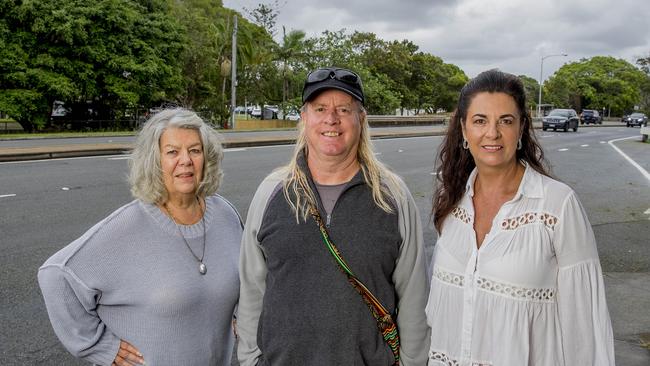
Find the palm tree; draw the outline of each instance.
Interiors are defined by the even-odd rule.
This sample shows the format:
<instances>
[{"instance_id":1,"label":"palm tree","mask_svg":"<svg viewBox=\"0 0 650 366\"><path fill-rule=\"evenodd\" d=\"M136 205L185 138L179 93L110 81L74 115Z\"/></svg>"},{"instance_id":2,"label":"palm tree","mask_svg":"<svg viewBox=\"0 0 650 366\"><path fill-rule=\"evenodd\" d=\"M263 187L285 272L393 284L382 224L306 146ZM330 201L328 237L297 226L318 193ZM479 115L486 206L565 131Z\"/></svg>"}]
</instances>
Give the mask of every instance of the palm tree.
<instances>
[{"instance_id":1,"label":"palm tree","mask_svg":"<svg viewBox=\"0 0 650 366\"><path fill-rule=\"evenodd\" d=\"M306 35L304 31L298 30L292 30L287 34L284 25L282 29L283 31L282 44L277 46L276 52L277 60L282 62L283 97L282 104L283 113L285 113L285 107L289 87L288 82L287 73L290 67L290 64L299 62L306 56L305 52L306 44L305 37Z\"/></svg>"}]
</instances>

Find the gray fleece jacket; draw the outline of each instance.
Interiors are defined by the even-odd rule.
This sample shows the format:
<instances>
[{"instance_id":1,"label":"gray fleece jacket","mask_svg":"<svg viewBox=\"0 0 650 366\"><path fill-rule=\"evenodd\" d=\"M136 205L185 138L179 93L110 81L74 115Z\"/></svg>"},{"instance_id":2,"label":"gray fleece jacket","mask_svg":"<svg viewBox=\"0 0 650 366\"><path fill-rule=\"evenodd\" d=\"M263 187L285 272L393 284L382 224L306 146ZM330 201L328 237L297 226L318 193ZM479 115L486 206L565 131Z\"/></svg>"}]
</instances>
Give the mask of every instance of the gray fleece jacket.
<instances>
[{"instance_id":1,"label":"gray fleece jacket","mask_svg":"<svg viewBox=\"0 0 650 366\"><path fill-rule=\"evenodd\" d=\"M384 341L368 308L347 280L324 245L317 225L311 217L305 222L298 223L282 192L283 172L274 172L260 184L249 208L240 257L240 298L238 312L238 358L242 365L311 365L351 365L388 366L394 363L393 355ZM402 195L394 194L395 213L386 213L373 202L371 190L360 171L345 187L328 219L330 236L353 271L377 297L390 312L397 313L397 323L401 341L401 366L425 365L429 343L429 332L424 313L429 286L426 280L421 227L418 211L407 187L400 181ZM308 172L305 160L298 162ZM321 217L326 217L319 199Z\"/></svg>"}]
</instances>

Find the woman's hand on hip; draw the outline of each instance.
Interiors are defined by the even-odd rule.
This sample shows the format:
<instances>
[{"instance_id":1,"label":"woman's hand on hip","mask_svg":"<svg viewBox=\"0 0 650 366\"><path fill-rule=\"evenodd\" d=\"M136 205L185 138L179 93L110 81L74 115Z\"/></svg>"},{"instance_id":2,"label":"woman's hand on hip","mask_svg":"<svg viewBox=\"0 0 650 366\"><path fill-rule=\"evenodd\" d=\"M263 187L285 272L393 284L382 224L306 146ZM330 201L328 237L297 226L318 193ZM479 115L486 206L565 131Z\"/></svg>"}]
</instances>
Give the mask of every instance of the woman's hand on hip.
<instances>
[{"instance_id":1,"label":"woman's hand on hip","mask_svg":"<svg viewBox=\"0 0 650 366\"><path fill-rule=\"evenodd\" d=\"M145 361L142 355L136 347L125 341L121 339L119 349L117 354L113 362L112 366L124 366L145 365Z\"/></svg>"}]
</instances>

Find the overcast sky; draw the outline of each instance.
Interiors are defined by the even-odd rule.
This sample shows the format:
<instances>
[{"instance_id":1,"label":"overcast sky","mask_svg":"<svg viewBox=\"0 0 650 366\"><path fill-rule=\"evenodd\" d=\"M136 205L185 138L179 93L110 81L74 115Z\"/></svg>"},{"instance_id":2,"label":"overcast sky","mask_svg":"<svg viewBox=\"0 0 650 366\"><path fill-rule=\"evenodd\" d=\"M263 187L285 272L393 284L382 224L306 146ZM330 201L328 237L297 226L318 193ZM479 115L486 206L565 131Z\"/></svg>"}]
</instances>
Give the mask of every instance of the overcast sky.
<instances>
[{"instance_id":1,"label":"overcast sky","mask_svg":"<svg viewBox=\"0 0 650 366\"><path fill-rule=\"evenodd\" d=\"M308 37L319 36L325 30L337 31L344 28L350 33L355 30L374 33L384 40L410 40L419 46L420 50L442 58L445 62L457 65L471 78L483 70L494 68L519 75L524 74L539 80L541 55L567 53L568 57L551 57L544 60L544 80L565 63L599 55L621 58L634 64L637 58L650 56L650 0L329 0L280 0L281 7L277 22L278 34L284 25L287 30L296 29L305 31ZM245 16L244 7L252 9L259 3L269 4L273 0L223 0L224 6L238 11Z\"/></svg>"}]
</instances>

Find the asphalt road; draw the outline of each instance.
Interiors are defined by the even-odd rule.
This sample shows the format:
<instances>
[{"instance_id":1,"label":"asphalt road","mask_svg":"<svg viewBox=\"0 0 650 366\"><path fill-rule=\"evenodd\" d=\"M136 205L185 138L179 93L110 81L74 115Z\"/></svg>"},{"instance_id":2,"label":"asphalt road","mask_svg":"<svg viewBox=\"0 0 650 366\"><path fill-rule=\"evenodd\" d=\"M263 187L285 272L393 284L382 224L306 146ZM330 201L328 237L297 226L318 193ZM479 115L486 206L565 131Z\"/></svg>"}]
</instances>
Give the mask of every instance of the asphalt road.
<instances>
[{"instance_id":1,"label":"asphalt road","mask_svg":"<svg viewBox=\"0 0 650 366\"><path fill-rule=\"evenodd\" d=\"M131 200L126 182L127 162L125 156L64 159L32 162L0 163L0 274L1 278L0 317L0 365L86 365L70 357L59 343L51 329L36 280L36 270L53 253L77 237L115 209ZM537 131L556 177L572 186L577 192L593 225L606 278L607 291L616 339L617 361L618 366L649 365L650 353L635 345L635 337L641 332L650 332L650 285L650 180L646 175L650 168L650 145L639 142L638 129L610 128L579 129L578 133L568 132ZM416 138L377 140L375 146L380 158L403 177L413 193L425 222L429 218L435 152L442 137ZM273 168L286 162L292 150L291 145L226 150L224 161L225 178L220 193L230 200L245 218L248 203L258 184ZM634 137L612 143L646 171L645 175L607 142L626 137ZM434 232L427 226L424 235L430 251L435 240Z\"/></svg>"}]
</instances>

